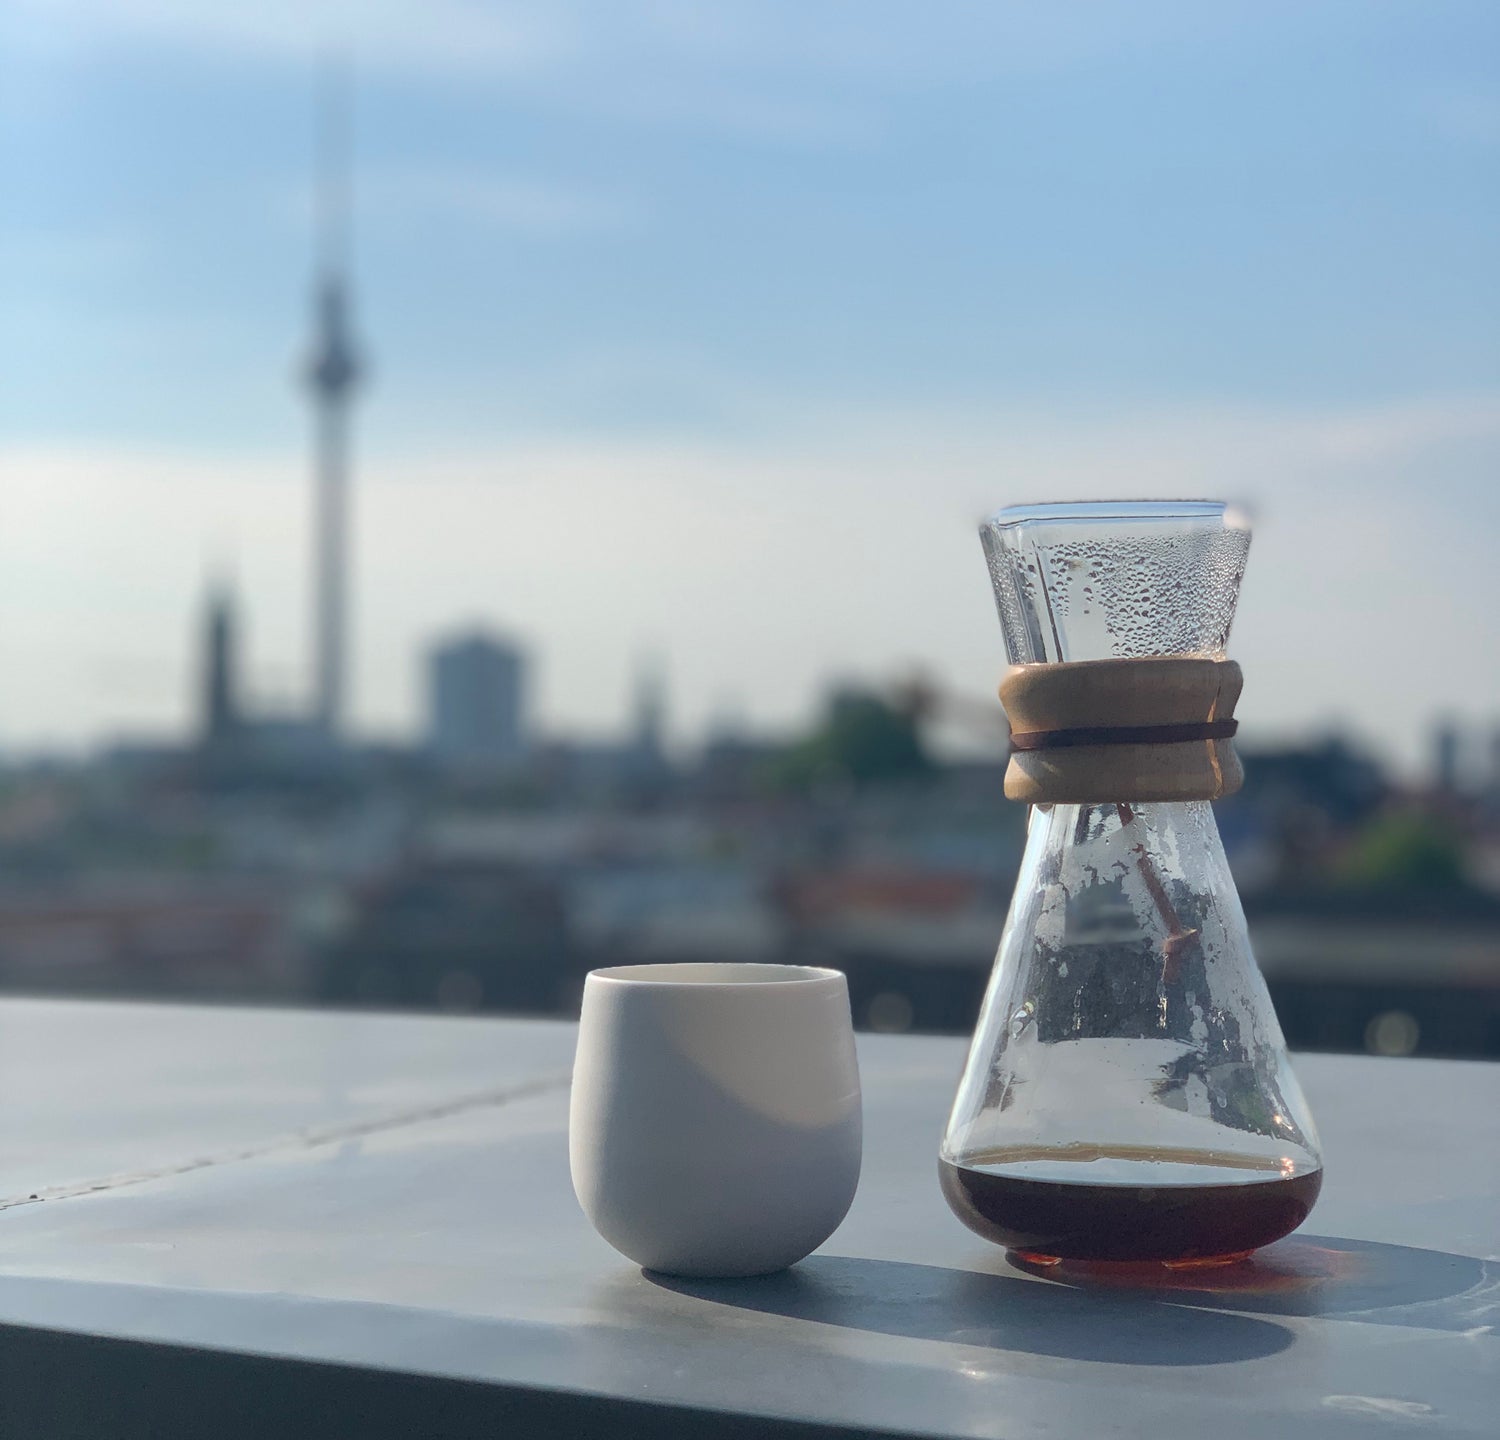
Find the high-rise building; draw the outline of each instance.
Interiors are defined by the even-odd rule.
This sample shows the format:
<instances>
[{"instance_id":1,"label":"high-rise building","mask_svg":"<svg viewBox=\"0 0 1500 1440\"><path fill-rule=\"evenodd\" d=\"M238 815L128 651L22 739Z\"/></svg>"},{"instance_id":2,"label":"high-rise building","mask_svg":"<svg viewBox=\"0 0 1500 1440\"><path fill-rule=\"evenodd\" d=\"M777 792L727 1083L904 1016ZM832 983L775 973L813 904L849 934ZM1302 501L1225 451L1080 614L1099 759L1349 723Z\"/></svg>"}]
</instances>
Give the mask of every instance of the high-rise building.
<instances>
[{"instance_id":1,"label":"high-rise building","mask_svg":"<svg viewBox=\"0 0 1500 1440\"><path fill-rule=\"evenodd\" d=\"M347 700L349 408L363 368L351 336L348 299L349 213L345 78L340 68L330 64L325 80L319 208L319 260L314 347L305 375L315 412L314 677L313 719L329 741L337 740L344 721Z\"/></svg>"},{"instance_id":2,"label":"high-rise building","mask_svg":"<svg viewBox=\"0 0 1500 1440\"><path fill-rule=\"evenodd\" d=\"M513 644L476 632L437 646L429 657L429 749L435 759L446 767L469 770L501 770L517 766L526 755L525 714L525 655Z\"/></svg>"},{"instance_id":3,"label":"high-rise building","mask_svg":"<svg viewBox=\"0 0 1500 1440\"><path fill-rule=\"evenodd\" d=\"M202 661L200 737L204 744L221 746L238 731L240 720L237 690L237 640L232 598L227 586L217 583L210 592L206 609Z\"/></svg>"},{"instance_id":4,"label":"high-rise building","mask_svg":"<svg viewBox=\"0 0 1500 1440\"><path fill-rule=\"evenodd\" d=\"M659 659L652 657L640 664L635 681L633 737L636 753L640 762L649 766L658 766L663 762L667 704L665 671Z\"/></svg>"},{"instance_id":5,"label":"high-rise building","mask_svg":"<svg viewBox=\"0 0 1500 1440\"><path fill-rule=\"evenodd\" d=\"M1443 719L1435 725L1432 734L1434 783L1438 790L1447 794L1457 793L1460 787L1460 732L1455 722L1450 719Z\"/></svg>"}]
</instances>

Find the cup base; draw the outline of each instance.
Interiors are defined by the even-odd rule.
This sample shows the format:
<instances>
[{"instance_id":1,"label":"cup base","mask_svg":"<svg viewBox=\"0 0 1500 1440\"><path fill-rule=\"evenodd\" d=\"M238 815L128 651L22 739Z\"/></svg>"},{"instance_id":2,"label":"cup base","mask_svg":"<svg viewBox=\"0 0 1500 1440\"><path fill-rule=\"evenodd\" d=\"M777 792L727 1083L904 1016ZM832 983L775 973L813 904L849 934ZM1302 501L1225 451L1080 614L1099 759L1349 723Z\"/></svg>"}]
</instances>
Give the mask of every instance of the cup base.
<instances>
[{"instance_id":1,"label":"cup base","mask_svg":"<svg viewBox=\"0 0 1500 1440\"><path fill-rule=\"evenodd\" d=\"M737 1268L702 1268L692 1267L676 1269L643 1265L640 1272L647 1277L671 1280L726 1281L752 1280L783 1274L800 1262L800 1259L771 1266L747 1269Z\"/></svg>"}]
</instances>

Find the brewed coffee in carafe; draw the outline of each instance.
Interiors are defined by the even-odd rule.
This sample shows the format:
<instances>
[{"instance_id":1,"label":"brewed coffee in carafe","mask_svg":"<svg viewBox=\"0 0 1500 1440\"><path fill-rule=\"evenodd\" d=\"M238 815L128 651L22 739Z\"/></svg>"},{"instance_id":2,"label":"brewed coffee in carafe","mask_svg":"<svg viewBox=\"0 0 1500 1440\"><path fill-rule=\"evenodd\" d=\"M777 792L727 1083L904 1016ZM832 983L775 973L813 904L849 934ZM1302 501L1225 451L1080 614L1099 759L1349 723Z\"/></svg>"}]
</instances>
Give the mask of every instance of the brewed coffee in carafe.
<instances>
[{"instance_id":1,"label":"brewed coffee in carafe","mask_svg":"<svg viewBox=\"0 0 1500 1440\"><path fill-rule=\"evenodd\" d=\"M1014 737L1006 794L1032 802L1027 842L1007 922L940 1154L941 1187L956 1214L975 1231L1032 1261L1155 1261L1174 1266L1224 1263L1280 1238L1302 1222L1317 1197L1323 1171L1318 1141L1248 936L1209 798L1232 791L1240 777L1230 742L1239 668L1223 658L1250 541L1246 523L1217 501L1046 505L1002 510L981 528L1011 667L1003 691Z\"/></svg>"}]
</instances>

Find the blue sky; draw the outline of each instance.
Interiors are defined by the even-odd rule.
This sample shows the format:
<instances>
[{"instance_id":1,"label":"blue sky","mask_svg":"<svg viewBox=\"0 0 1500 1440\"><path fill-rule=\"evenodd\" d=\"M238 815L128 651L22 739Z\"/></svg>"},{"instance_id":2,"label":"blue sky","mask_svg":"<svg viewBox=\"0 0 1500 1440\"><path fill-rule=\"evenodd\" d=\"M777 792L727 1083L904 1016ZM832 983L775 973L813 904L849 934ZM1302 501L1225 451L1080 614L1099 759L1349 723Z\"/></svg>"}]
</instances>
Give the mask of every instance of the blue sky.
<instances>
[{"instance_id":1,"label":"blue sky","mask_svg":"<svg viewBox=\"0 0 1500 1440\"><path fill-rule=\"evenodd\" d=\"M352 35L357 89L356 315L374 364L360 429L357 710L370 729L409 729L421 705L414 651L436 630L480 616L524 635L537 653L541 718L577 728L614 723L641 650L666 656L684 734L724 711L767 725L803 715L830 674L886 675L920 662L967 690L989 689L1001 660L971 517L1001 502L1094 493L1230 493L1263 516L1235 645L1251 677L1243 713L1268 733L1344 721L1409 759L1434 712L1500 720L1500 680L1453 677L1458 632L1500 654L1500 594L1491 557L1500 534L1500 12L1491 4L534 4L219 4L174 0L0 0L0 309L9 364L0 397L0 660L24 679L0 715L0 744L33 745L185 723L192 611L210 566L232 564L245 595L258 688L295 698L305 679L305 417L292 378L308 324L314 54L328 38Z\"/></svg>"}]
</instances>

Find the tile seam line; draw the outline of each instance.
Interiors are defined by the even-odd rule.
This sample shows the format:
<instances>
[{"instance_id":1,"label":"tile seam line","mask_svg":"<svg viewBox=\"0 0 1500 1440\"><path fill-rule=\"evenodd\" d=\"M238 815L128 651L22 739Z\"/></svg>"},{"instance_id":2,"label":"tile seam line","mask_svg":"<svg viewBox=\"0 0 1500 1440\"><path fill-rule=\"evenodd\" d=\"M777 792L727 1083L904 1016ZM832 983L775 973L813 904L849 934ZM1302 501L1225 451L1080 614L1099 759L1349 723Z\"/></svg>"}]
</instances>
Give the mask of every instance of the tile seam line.
<instances>
[{"instance_id":1,"label":"tile seam line","mask_svg":"<svg viewBox=\"0 0 1500 1440\"><path fill-rule=\"evenodd\" d=\"M303 1153L487 1108L498 1108L514 1102L566 1089L571 1082L571 1072L564 1070L521 1083L475 1092L448 1100L335 1125L313 1126L281 1134L260 1143L236 1147L142 1170L118 1172L104 1177L0 1197L0 1211L96 1194L281 1154Z\"/></svg>"}]
</instances>

